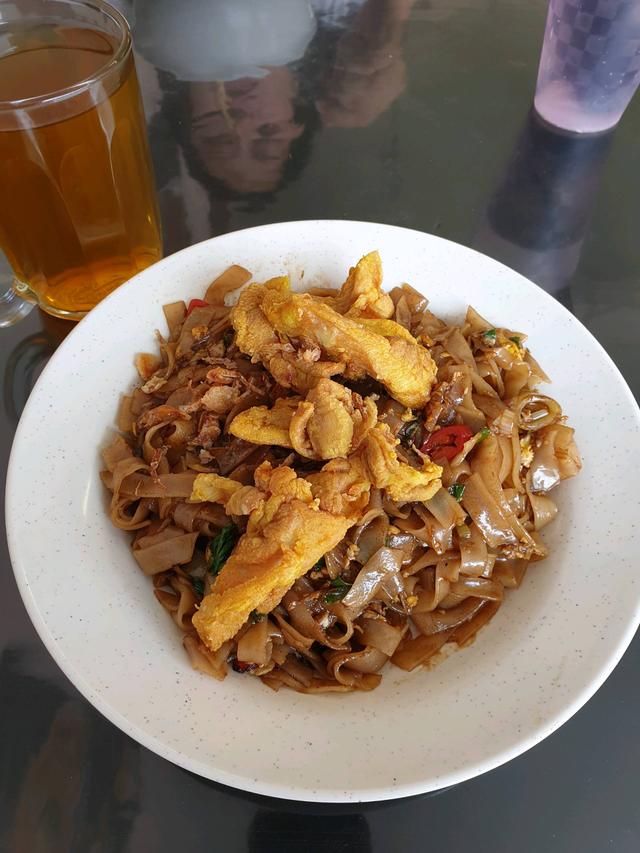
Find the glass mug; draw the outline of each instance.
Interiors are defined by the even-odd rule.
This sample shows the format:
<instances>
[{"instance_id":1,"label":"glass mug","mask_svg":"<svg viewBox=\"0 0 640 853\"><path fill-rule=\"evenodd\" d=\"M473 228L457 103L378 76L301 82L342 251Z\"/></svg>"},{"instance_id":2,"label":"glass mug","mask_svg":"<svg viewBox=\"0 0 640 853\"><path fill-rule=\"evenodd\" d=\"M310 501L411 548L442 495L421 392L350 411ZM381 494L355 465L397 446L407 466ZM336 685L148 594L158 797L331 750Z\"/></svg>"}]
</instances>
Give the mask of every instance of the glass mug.
<instances>
[{"instance_id":1,"label":"glass mug","mask_svg":"<svg viewBox=\"0 0 640 853\"><path fill-rule=\"evenodd\" d=\"M0 0L0 246L13 270L13 289L0 296L0 325L7 325L25 312L21 297L55 316L78 320L121 283L159 259L162 251L158 211L143 114L128 25L120 13L102 0L10 0Z\"/></svg>"}]
</instances>

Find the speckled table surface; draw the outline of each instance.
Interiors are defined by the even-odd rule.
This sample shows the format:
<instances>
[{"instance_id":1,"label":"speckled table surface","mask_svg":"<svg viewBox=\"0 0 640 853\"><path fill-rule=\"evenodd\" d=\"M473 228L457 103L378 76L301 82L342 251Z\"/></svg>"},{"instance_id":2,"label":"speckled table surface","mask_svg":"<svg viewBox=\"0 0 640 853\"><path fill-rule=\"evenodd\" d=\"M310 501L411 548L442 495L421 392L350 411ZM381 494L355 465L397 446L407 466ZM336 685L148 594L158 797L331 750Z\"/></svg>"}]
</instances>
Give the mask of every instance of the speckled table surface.
<instances>
[{"instance_id":1,"label":"speckled table surface","mask_svg":"<svg viewBox=\"0 0 640 853\"><path fill-rule=\"evenodd\" d=\"M613 135L577 140L544 129L529 116L546 3L505 0L313 1L314 27L301 25L294 3L278 0L246 3L241 16L231 14L231 0L120 0L134 32L168 253L217 233L269 222L306 218L350 218L394 223L429 231L477 248L528 276L565 303L607 349L638 397L640 382L636 343L640 330L640 172L637 167L640 102L633 103ZM599 853L608 850L632 853L640 848L637 771L640 760L639 682L640 644L636 639L613 674L588 705L555 734L520 758L482 777L434 795L359 807L311 806L238 793L182 771L133 742L99 715L61 674L38 639L21 604L3 544L0 580L0 849L18 853L203 850L238 851L420 851L424 849ZM34 311L21 324L0 332L0 364L4 393L0 419L0 470L4 473L17 418L36 377L69 328ZM238 132L232 137L219 124L219 81L224 84ZM206 50L215 33L225 32L225 50ZM265 41L260 28L266 20L277 37ZM270 70L266 76L256 67L267 62Z\"/></svg>"}]
</instances>

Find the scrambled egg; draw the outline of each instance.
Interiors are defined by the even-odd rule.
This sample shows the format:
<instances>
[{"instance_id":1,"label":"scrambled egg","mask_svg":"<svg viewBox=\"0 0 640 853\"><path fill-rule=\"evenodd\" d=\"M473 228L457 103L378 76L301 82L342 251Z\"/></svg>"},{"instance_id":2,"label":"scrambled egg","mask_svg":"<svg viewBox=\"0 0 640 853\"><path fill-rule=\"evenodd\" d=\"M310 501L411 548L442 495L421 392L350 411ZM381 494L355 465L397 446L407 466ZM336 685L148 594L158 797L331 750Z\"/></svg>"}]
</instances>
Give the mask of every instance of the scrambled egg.
<instances>
[{"instance_id":1,"label":"scrambled egg","mask_svg":"<svg viewBox=\"0 0 640 853\"><path fill-rule=\"evenodd\" d=\"M213 473L203 473L197 475L194 481L189 502L208 502L225 504L232 495L241 487L241 483L226 478Z\"/></svg>"},{"instance_id":2,"label":"scrambled egg","mask_svg":"<svg viewBox=\"0 0 640 853\"><path fill-rule=\"evenodd\" d=\"M262 311L261 306L265 293L272 290L277 291L287 292L289 287L287 277L278 277L261 284L251 284L241 292L237 303L231 312L231 319L236 335L236 344L242 352L260 357L267 348L277 346L278 338L272 326L267 320Z\"/></svg>"},{"instance_id":3,"label":"scrambled egg","mask_svg":"<svg viewBox=\"0 0 640 853\"><path fill-rule=\"evenodd\" d=\"M504 347L515 359L522 360L524 359L526 352L526 348L521 343L519 344L511 338L500 341L500 345Z\"/></svg>"},{"instance_id":4,"label":"scrambled egg","mask_svg":"<svg viewBox=\"0 0 640 853\"><path fill-rule=\"evenodd\" d=\"M328 551L338 544L355 521L357 516L330 513L320 508L308 481L297 477L293 469L282 466L273 470L269 463L264 463L255 471L256 488L262 492L262 500L250 513L246 532L240 539L216 579L211 592L205 596L192 621L203 642L212 650L218 649L226 640L234 636L247 620L252 610L269 613L295 581L303 575Z\"/></svg>"},{"instance_id":5,"label":"scrambled egg","mask_svg":"<svg viewBox=\"0 0 640 853\"><path fill-rule=\"evenodd\" d=\"M393 320L383 319L378 319L358 318L357 322L363 328L387 338L397 337L409 342L416 344L416 340L406 328Z\"/></svg>"},{"instance_id":6,"label":"scrambled egg","mask_svg":"<svg viewBox=\"0 0 640 853\"><path fill-rule=\"evenodd\" d=\"M378 423L370 433L363 447L362 457L372 483L376 487L384 489L393 501L426 501L433 497L442 485L441 480L442 468L431 461L424 461L422 469L416 469L398 459L395 448L400 442L393 437L390 429L386 424Z\"/></svg>"},{"instance_id":7,"label":"scrambled egg","mask_svg":"<svg viewBox=\"0 0 640 853\"><path fill-rule=\"evenodd\" d=\"M364 399L344 386L325 378L319 378L317 385L308 392L305 401L298 397L280 398L270 410L265 406L253 407L238 414L230 424L229 430L232 435L256 444L271 444L295 449L302 456L312 459L330 459L347 455L356 449L377 420L377 410L374 400L369 397Z\"/></svg>"},{"instance_id":8,"label":"scrambled egg","mask_svg":"<svg viewBox=\"0 0 640 853\"><path fill-rule=\"evenodd\" d=\"M528 434L520 439L521 461L521 465L524 467L529 467L533 461L534 455L534 451L531 444L531 438L530 434Z\"/></svg>"},{"instance_id":9,"label":"scrambled egg","mask_svg":"<svg viewBox=\"0 0 640 853\"><path fill-rule=\"evenodd\" d=\"M279 333L293 339L303 338L317 345L330 358L350 366L356 375L363 372L382 383L393 397L404 405L413 408L422 407L429 398L431 387L435 379L436 367L428 351L413 339L407 340L401 337L386 338L365 328L357 321L338 313L322 301L307 294L288 293L271 289L264 292L262 309L267 319Z\"/></svg>"},{"instance_id":10,"label":"scrambled egg","mask_svg":"<svg viewBox=\"0 0 640 853\"><path fill-rule=\"evenodd\" d=\"M334 458L318 472L302 478L285 465L275 469L266 461L255 470L255 486L245 486L214 474L199 474L194 482L191 500L208 500L224 504L230 514L248 513L247 528L194 617L193 623L202 640L211 650L216 650L244 624L252 610L267 612L276 606L295 580L305 574L328 551L339 543L368 506L371 485L385 489L393 500L429 500L441 486L441 467L426 461L422 470L417 470L399 460L395 450L397 443L387 425L377 424L367 435L360 449L349 458Z\"/></svg>"},{"instance_id":11,"label":"scrambled egg","mask_svg":"<svg viewBox=\"0 0 640 853\"><path fill-rule=\"evenodd\" d=\"M326 301L336 312L355 318L390 318L394 312L394 305L390 296L382 291L382 266L379 253L374 251L361 258L357 265L349 270L349 274L340 291L335 297L328 297Z\"/></svg>"},{"instance_id":12,"label":"scrambled egg","mask_svg":"<svg viewBox=\"0 0 640 853\"><path fill-rule=\"evenodd\" d=\"M301 401L299 397L279 398L271 409L264 405L252 407L236 415L229 427L229 433L248 442L259 444L275 445L285 447L292 447L289 431L293 415Z\"/></svg>"},{"instance_id":13,"label":"scrambled egg","mask_svg":"<svg viewBox=\"0 0 640 853\"><path fill-rule=\"evenodd\" d=\"M381 274L373 258L377 253L364 257L352 272L337 297L319 297L291 292L287 277L274 278L263 285L253 284L244 290L230 315L236 334L236 343L241 351L262 362L280 383L304 393L314 387L319 379L347 371L352 378L366 374L382 383L393 397L408 407L420 409L428 400L436 373L436 366L428 351L403 327L388 318L393 312L393 302L380 288ZM303 341L304 345L294 346L291 342ZM347 310L343 315L336 308Z\"/></svg>"},{"instance_id":14,"label":"scrambled egg","mask_svg":"<svg viewBox=\"0 0 640 853\"><path fill-rule=\"evenodd\" d=\"M377 422L377 408L373 397L364 398L329 377L341 372L351 378L369 375L385 386L390 395L406 407L406 418L428 401L437 370L429 352L404 327L390 319L394 311L393 300L381 290L382 270L377 251L360 259L337 294L313 296L291 292L286 277L247 286L230 315L239 349L256 361L261 361L280 385L297 390L300 396L277 399L273 407L256 406L238 414L229 426L230 434L253 443L290 447L306 458L329 461L319 471L299 477L289 466L274 468L266 461L255 470L255 486L247 486L212 473L196 476L190 501L222 503L228 515L247 515L247 527L192 620L201 640L215 651L246 622L252 610L269 613L299 576L309 571L320 558L343 539L348 529L361 518L369 503L371 487L384 489L393 501L427 501L440 489L442 468L428 461L418 470L398 458L396 441L388 425Z\"/></svg>"}]
</instances>

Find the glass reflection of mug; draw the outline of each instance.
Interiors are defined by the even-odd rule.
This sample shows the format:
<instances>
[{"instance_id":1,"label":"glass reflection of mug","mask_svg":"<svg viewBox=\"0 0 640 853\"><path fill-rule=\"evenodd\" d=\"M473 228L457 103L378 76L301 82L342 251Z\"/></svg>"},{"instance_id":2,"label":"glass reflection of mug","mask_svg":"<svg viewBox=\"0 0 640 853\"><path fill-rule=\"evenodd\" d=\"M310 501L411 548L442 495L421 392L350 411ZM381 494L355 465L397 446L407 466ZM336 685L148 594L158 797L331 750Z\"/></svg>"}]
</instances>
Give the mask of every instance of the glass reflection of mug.
<instances>
[{"instance_id":1,"label":"glass reflection of mug","mask_svg":"<svg viewBox=\"0 0 640 853\"><path fill-rule=\"evenodd\" d=\"M488 205L485 219L472 245L523 274L566 304L570 297L567 287L578 266L584 237L597 195L601 175L609 152L612 136L608 134L593 136L568 136L545 126L532 111L528 116L518 137L506 169Z\"/></svg>"},{"instance_id":2,"label":"glass reflection of mug","mask_svg":"<svg viewBox=\"0 0 640 853\"><path fill-rule=\"evenodd\" d=\"M161 241L155 191L129 29L122 15L102 0L30 0L21 4L0 0L0 246L12 265L15 290L53 315L77 320L117 286L161 257Z\"/></svg>"}]
</instances>

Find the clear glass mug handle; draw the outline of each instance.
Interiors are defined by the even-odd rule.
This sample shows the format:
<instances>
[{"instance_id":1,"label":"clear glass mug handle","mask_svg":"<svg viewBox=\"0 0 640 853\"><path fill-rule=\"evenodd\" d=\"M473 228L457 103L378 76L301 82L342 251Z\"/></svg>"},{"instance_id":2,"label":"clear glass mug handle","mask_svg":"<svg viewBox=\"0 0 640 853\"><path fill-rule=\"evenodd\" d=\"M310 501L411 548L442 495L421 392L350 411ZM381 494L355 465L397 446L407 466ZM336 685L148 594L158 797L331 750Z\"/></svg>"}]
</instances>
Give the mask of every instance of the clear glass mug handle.
<instances>
[{"instance_id":1,"label":"clear glass mug handle","mask_svg":"<svg viewBox=\"0 0 640 853\"><path fill-rule=\"evenodd\" d=\"M19 322L30 313L34 306L34 304L24 299L17 293L13 290L13 272L4 254L0 249L0 328L11 326Z\"/></svg>"}]
</instances>

